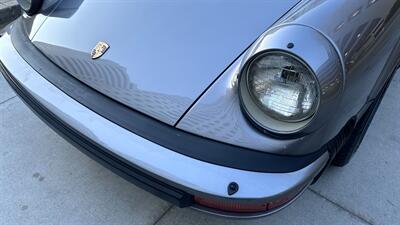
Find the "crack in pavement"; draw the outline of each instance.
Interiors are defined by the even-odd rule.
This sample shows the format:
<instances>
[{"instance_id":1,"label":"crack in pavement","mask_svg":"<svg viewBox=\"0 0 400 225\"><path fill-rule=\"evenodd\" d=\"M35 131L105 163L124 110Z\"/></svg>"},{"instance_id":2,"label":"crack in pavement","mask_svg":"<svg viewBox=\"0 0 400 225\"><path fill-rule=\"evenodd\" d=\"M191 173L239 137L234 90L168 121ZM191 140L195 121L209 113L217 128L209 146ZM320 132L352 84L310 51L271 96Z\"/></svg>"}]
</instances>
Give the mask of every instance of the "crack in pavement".
<instances>
[{"instance_id":1,"label":"crack in pavement","mask_svg":"<svg viewBox=\"0 0 400 225\"><path fill-rule=\"evenodd\" d=\"M12 100L13 99L17 97L15 94L14 96L7 99L1 102L0 103L1 106L2 104Z\"/></svg>"},{"instance_id":2,"label":"crack in pavement","mask_svg":"<svg viewBox=\"0 0 400 225\"><path fill-rule=\"evenodd\" d=\"M374 223L364 218L360 215L341 205L328 198L324 196L320 193L310 188L308 188L310 191L311 192L317 196L327 201L337 207L347 212L351 215L357 218L363 222L369 225L374 225Z\"/></svg>"},{"instance_id":3,"label":"crack in pavement","mask_svg":"<svg viewBox=\"0 0 400 225\"><path fill-rule=\"evenodd\" d=\"M157 220L152 224L154 225L158 224L167 213L168 215L168 212L170 212L174 206L174 205L171 204L168 209L167 209L161 214L159 218L155 219Z\"/></svg>"}]
</instances>

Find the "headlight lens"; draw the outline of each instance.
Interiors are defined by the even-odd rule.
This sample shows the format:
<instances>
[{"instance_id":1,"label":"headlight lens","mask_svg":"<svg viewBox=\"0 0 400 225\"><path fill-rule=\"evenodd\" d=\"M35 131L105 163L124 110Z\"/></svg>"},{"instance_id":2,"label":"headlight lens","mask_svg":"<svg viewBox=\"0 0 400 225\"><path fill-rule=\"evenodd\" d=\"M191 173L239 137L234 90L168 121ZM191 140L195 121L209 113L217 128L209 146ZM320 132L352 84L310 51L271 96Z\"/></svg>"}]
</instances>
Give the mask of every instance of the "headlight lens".
<instances>
[{"instance_id":1,"label":"headlight lens","mask_svg":"<svg viewBox=\"0 0 400 225\"><path fill-rule=\"evenodd\" d=\"M290 132L290 129L295 128L299 129L300 127L291 125L289 130L284 129L282 123L300 123L301 126L305 125L304 121L309 120L315 113L318 107L319 101L319 85L315 75L308 65L297 57L288 53L280 51L270 51L259 54L251 61L244 72L244 81L250 98L264 115L261 115L253 110L248 111L255 120L261 116L270 118L268 119L260 119L256 122L261 123L263 127L270 128L280 131L280 127L286 132ZM242 81L241 85L244 85Z\"/></svg>"}]
</instances>

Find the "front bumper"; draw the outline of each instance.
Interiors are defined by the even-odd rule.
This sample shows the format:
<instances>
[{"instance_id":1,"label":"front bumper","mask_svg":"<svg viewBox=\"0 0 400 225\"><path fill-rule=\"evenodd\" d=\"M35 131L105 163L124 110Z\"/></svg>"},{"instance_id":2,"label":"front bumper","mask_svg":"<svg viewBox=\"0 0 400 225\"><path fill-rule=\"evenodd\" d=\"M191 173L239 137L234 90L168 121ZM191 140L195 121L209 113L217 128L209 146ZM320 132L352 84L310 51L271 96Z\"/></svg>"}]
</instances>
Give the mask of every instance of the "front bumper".
<instances>
[{"instance_id":1,"label":"front bumper","mask_svg":"<svg viewBox=\"0 0 400 225\"><path fill-rule=\"evenodd\" d=\"M270 214L286 206L308 186L324 167L330 156L326 153L304 168L292 172L278 173L255 172L213 164L178 153L146 139L112 122L83 105L55 86L40 74L40 68L37 72L23 59L14 47L9 34L5 34L0 40L0 72L29 107L48 124L87 154L118 174L156 195L181 207L190 206L205 211L220 215L236 217L255 217ZM273 202L293 193L296 193L288 202L272 209L256 213L240 213L228 212L209 208L196 204L194 198L211 199L226 201L233 201L238 204L251 202L256 203L262 203ZM232 181L239 185L239 189L234 195L229 195L227 188Z\"/></svg>"}]
</instances>

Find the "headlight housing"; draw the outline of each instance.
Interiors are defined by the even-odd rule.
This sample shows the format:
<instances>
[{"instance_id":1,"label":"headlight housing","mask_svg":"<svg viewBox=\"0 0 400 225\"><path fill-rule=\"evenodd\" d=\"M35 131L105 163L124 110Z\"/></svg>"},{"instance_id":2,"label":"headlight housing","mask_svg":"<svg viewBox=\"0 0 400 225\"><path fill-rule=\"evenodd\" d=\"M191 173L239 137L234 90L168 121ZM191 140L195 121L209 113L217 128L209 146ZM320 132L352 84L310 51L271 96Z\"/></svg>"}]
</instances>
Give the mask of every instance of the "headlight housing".
<instances>
[{"instance_id":1,"label":"headlight housing","mask_svg":"<svg viewBox=\"0 0 400 225\"><path fill-rule=\"evenodd\" d=\"M275 50L271 50L262 52L254 56L244 68L240 81L240 92L244 108L251 120L265 130L277 133L293 133L305 127L311 120L313 116L317 111L320 99L320 90L318 80L310 67L302 60L298 57L288 52Z\"/></svg>"},{"instance_id":2,"label":"headlight housing","mask_svg":"<svg viewBox=\"0 0 400 225\"><path fill-rule=\"evenodd\" d=\"M17 1L22 9L29 15L33 15L39 11L40 10L43 3L43 0L17 0Z\"/></svg>"}]
</instances>

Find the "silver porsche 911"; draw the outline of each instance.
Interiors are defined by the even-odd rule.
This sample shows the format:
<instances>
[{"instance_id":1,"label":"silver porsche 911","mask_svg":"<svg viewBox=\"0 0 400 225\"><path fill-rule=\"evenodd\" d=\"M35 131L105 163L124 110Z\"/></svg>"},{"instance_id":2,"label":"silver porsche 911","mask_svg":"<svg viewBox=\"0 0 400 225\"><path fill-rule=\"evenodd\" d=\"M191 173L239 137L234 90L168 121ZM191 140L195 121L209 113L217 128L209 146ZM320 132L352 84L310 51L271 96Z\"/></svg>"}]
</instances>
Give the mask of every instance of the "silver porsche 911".
<instances>
[{"instance_id":1,"label":"silver porsche 911","mask_svg":"<svg viewBox=\"0 0 400 225\"><path fill-rule=\"evenodd\" d=\"M400 62L400 0L134 0L115 0L111 1L85 0L18 0L24 14L0 33L0 72L29 107L52 128L89 156L128 180L156 195L181 207L190 207L214 214L233 217L258 217L276 212L291 203L331 165L345 166L358 147Z\"/></svg>"}]
</instances>

